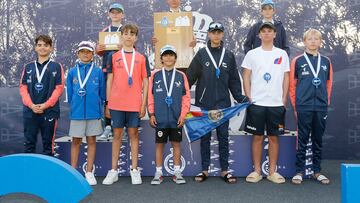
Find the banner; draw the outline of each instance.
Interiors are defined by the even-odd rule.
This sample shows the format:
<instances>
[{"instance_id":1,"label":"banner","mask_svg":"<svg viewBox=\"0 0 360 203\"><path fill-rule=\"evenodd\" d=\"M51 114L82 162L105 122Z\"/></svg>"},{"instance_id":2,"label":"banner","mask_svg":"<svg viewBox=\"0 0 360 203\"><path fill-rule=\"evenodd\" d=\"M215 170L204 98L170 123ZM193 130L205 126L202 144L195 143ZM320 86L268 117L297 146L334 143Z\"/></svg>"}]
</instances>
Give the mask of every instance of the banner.
<instances>
[{"instance_id":1,"label":"banner","mask_svg":"<svg viewBox=\"0 0 360 203\"><path fill-rule=\"evenodd\" d=\"M210 132L233 117L241 111L247 108L251 104L247 102L248 103L243 103L227 108L218 110L214 110L206 111L206 110L199 112L189 112L187 115L184 127L185 132L190 143L199 139L203 136Z\"/></svg>"}]
</instances>

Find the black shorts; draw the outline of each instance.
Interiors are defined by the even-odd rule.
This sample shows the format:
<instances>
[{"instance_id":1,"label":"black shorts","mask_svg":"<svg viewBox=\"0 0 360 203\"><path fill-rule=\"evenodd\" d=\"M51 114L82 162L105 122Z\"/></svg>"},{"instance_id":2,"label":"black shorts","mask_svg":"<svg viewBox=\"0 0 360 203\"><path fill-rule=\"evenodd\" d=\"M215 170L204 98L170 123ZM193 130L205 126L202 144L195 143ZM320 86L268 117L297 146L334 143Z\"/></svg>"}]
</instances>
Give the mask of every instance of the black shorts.
<instances>
[{"instance_id":1,"label":"black shorts","mask_svg":"<svg viewBox=\"0 0 360 203\"><path fill-rule=\"evenodd\" d=\"M265 127L266 129L266 135L280 135L284 134L285 116L286 110L284 106L274 107L270 107L251 105L247 109L246 119L245 126L245 131L254 135L265 135Z\"/></svg>"},{"instance_id":2,"label":"black shorts","mask_svg":"<svg viewBox=\"0 0 360 203\"><path fill-rule=\"evenodd\" d=\"M172 142L181 142L182 140L182 128L168 128L158 129L157 127L156 131L155 138L156 136L155 143L167 143L168 139Z\"/></svg>"}]
</instances>

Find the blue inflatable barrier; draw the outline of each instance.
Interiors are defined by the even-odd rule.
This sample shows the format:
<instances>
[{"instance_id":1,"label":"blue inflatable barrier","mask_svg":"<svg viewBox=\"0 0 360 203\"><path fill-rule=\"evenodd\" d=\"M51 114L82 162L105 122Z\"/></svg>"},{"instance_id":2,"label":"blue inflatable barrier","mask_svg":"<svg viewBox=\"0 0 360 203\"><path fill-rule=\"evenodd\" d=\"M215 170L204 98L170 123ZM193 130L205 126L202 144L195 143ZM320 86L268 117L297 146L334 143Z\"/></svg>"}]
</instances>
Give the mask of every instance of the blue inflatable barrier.
<instances>
[{"instance_id":1,"label":"blue inflatable barrier","mask_svg":"<svg viewBox=\"0 0 360 203\"><path fill-rule=\"evenodd\" d=\"M360 185L360 164L342 164L341 167L341 185L342 203L359 203L360 201L360 195L359 191Z\"/></svg>"},{"instance_id":2,"label":"blue inflatable barrier","mask_svg":"<svg viewBox=\"0 0 360 203\"><path fill-rule=\"evenodd\" d=\"M48 156L36 154L15 154L7 156L0 157L0 181L1 179L0 195L4 195L12 193L28 193L39 197L51 203L60 203L68 202L66 203L79 202L93 192L91 187L80 173L64 162L56 158Z\"/></svg>"}]
</instances>

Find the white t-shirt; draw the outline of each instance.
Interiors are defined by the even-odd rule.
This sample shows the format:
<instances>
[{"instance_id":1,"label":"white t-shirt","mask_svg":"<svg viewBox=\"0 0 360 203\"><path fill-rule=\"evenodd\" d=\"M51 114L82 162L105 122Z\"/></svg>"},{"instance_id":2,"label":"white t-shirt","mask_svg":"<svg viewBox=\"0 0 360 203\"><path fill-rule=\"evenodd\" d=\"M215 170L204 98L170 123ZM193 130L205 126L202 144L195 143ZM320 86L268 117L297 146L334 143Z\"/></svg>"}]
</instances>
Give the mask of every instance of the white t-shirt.
<instances>
[{"instance_id":1,"label":"white t-shirt","mask_svg":"<svg viewBox=\"0 0 360 203\"><path fill-rule=\"evenodd\" d=\"M261 46L248 52L243 60L242 67L251 70L251 87L250 94L252 99L255 103L255 105L272 107L279 106L283 106L282 98L283 92L283 85L284 73L290 71L289 60L287 53L283 50L275 47L270 51L265 51Z\"/></svg>"}]
</instances>

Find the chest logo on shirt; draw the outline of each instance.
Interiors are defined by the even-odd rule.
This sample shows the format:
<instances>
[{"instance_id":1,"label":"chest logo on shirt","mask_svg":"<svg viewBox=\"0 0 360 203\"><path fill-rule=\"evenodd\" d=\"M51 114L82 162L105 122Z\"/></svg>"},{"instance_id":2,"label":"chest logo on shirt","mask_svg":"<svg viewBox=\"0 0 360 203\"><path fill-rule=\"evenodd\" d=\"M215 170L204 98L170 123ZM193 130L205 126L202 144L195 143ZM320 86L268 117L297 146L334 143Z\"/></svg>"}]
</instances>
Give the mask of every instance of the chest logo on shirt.
<instances>
[{"instance_id":1,"label":"chest logo on shirt","mask_svg":"<svg viewBox=\"0 0 360 203\"><path fill-rule=\"evenodd\" d=\"M304 68L303 69L301 75L309 75L310 74L308 70L307 72L307 68L302 66L300 66ZM307 64L306 63L306 65L307 65Z\"/></svg>"},{"instance_id":2,"label":"chest logo on shirt","mask_svg":"<svg viewBox=\"0 0 360 203\"><path fill-rule=\"evenodd\" d=\"M323 65L321 66L324 71L327 71L327 66L325 65Z\"/></svg>"},{"instance_id":3,"label":"chest logo on shirt","mask_svg":"<svg viewBox=\"0 0 360 203\"><path fill-rule=\"evenodd\" d=\"M307 62L306 64L301 65L301 68L303 68L307 66L308 66Z\"/></svg>"},{"instance_id":4,"label":"chest logo on shirt","mask_svg":"<svg viewBox=\"0 0 360 203\"><path fill-rule=\"evenodd\" d=\"M27 71L27 74L30 74L32 72L32 68L31 70Z\"/></svg>"},{"instance_id":5,"label":"chest logo on shirt","mask_svg":"<svg viewBox=\"0 0 360 203\"><path fill-rule=\"evenodd\" d=\"M54 72L52 72L53 77L55 77L57 73L55 70Z\"/></svg>"},{"instance_id":6,"label":"chest logo on shirt","mask_svg":"<svg viewBox=\"0 0 360 203\"><path fill-rule=\"evenodd\" d=\"M159 80L157 81L155 81L156 87L155 92L162 92L163 90L161 87L161 82L163 81Z\"/></svg>"},{"instance_id":7,"label":"chest logo on shirt","mask_svg":"<svg viewBox=\"0 0 360 203\"><path fill-rule=\"evenodd\" d=\"M175 82L176 87L179 88L181 85L182 84L181 81L176 81L178 82Z\"/></svg>"},{"instance_id":8,"label":"chest logo on shirt","mask_svg":"<svg viewBox=\"0 0 360 203\"><path fill-rule=\"evenodd\" d=\"M156 90L155 88L155 92L163 92L163 89L162 89L160 84L158 84Z\"/></svg>"},{"instance_id":9,"label":"chest logo on shirt","mask_svg":"<svg viewBox=\"0 0 360 203\"><path fill-rule=\"evenodd\" d=\"M222 65L224 68L227 68L227 63L223 62Z\"/></svg>"},{"instance_id":10,"label":"chest logo on shirt","mask_svg":"<svg viewBox=\"0 0 360 203\"><path fill-rule=\"evenodd\" d=\"M280 57L275 59L274 62L274 64L281 64L282 62L282 56L280 56Z\"/></svg>"},{"instance_id":11,"label":"chest logo on shirt","mask_svg":"<svg viewBox=\"0 0 360 203\"><path fill-rule=\"evenodd\" d=\"M210 64L210 62L207 62L205 64L208 68Z\"/></svg>"},{"instance_id":12,"label":"chest logo on shirt","mask_svg":"<svg viewBox=\"0 0 360 203\"><path fill-rule=\"evenodd\" d=\"M73 79L73 84L78 84L78 79L76 78Z\"/></svg>"}]
</instances>

